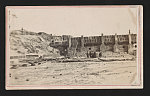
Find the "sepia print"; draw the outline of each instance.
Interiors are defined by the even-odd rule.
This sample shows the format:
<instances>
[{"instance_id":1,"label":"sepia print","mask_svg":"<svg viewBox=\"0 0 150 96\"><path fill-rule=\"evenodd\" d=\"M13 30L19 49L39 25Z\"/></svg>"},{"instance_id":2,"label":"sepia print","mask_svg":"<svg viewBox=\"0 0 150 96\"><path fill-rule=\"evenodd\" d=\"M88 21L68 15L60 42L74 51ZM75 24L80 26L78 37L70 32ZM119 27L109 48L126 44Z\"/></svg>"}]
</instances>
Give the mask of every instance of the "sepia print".
<instances>
[{"instance_id":1,"label":"sepia print","mask_svg":"<svg viewBox=\"0 0 150 96\"><path fill-rule=\"evenodd\" d=\"M6 90L23 89L124 89L143 88L143 7L140 5L131 5L129 6L125 5L120 6L7 6L6 9Z\"/></svg>"}]
</instances>

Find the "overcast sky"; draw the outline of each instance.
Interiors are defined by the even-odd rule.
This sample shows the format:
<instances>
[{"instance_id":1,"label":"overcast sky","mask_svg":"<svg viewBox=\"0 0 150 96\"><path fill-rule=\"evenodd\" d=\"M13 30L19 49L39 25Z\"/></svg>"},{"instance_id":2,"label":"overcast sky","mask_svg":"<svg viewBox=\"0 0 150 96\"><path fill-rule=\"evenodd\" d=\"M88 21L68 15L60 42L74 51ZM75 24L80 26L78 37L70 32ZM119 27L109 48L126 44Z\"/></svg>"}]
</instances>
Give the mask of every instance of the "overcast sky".
<instances>
[{"instance_id":1,"label":"overcast sky","mask_svg":"<svg viewBox=\"0 0 150 96\"><path fill-rule=\"evenodd\" d=\"M59 35L63 35L82 36L80 35L89 36L94 36L101 35L102 32L105 35L112 35L116 33L119 34L128 34L129 29L130 29L132 34L137 32L137 8L122 8L124 7L118 8L114 7L114 8L94 7L87 7L89 6L83 7L75 7L71 6L73 7L50 7L38 8L40 7L34 8L9 8L10 12L10 15L8 15L9 21L10 26L11 24L11 29L15 29L15 30L23 28L30 31L37 32L45 32L51 34Z\"/></svg>"}]
</instances>

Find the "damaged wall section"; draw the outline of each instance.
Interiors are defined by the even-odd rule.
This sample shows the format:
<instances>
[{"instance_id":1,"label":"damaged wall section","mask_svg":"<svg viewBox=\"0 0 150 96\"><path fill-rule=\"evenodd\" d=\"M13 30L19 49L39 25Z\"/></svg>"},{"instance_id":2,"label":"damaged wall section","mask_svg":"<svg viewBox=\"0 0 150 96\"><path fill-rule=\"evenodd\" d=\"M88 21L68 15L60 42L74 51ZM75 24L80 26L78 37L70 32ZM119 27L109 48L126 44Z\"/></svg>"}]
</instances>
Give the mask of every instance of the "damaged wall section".
<instances>
[{"instance_id":1,"label":"damaged wall section","mask_svg":"<svg viewBox=\"0 0 150 96\"><path fill-rule=\"evenodd\" d=\"M129 29L129 34L127 35L116 35L118 34L113 35L109 35L105 36L106 35L101 34L101 36L96 36L82 37L84 36L78 37L73 37L68 35L62 36L61 35L61 40L58 42L52 42L51 46L59 49L64 54L60 54L71 58L74 57L78 57L93 58L100 57L107 52L120 53L126 53L132 55L136 55L136 43L137 35L135 34L131 34Z\"/></svg>"}]
</instances>

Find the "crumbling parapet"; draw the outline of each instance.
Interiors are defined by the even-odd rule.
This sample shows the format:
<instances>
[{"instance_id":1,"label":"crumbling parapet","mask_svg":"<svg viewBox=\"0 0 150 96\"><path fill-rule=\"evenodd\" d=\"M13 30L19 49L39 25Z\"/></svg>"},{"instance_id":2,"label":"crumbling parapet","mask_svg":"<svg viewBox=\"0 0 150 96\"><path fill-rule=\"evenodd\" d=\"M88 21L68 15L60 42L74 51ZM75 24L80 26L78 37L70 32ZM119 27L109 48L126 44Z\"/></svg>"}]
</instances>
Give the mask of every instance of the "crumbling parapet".
<instances>
[{"instance_id":1,"label":"crumbling parapet","mask_svg":"<svg viewBox=\"0 0 150 96\"><path fill-rule=\"evenodd\" d=\"M68 39L68 46L70 49L71 45L71 36L69 36Z\"/></svg>"},{"instance_id":2,"label":"crumbling parapet","mask_svg":"<svg viewBox=\"0 0 150 96\"><path fill-rule=\"evenodd\" d=\"M84 38L82 34L81 39L81 48L84 47Z\"/></svg>"},{"instance_id":3,"label":"crumbling parapet","mask_svg":"<svg viewBox=\"0 0 150 96\"><path fill-rule=\"evenodd\" d=\"M128 49L128 54L133 54L133 46L131 42L132 41L130 31L129 29L129 35L128 36L129 40Z\"/></svg>"},{"instance_id":4,"label":"crumbling parapet","mask_svg":"<svg viewBox=\"0 0 150 96\"><path fill-rule=\"evenodd\" d=\"M115 43L113 49L114 52L119 52L118 43L117 33L116 35L115 33Z\"/></svg>"},{"instance_id":5,"label":"crumbling parapet","mask_svg":"<svg viewBox=\"0 0 150 96\"><path fill-rule=\"evenodd\" d=\"M80 51L83 52L85 51L84 42L84 38L82 34L81 39L81 46Z\"/></svg>"},{"instance_id":6,"label":"crumbling parapet","mask_svg":"<svg viewBox=\"0 0 150 96\"><path fill-rule=\"evenodd\" d=\"M74 50L73 49L71 46L72 46L72 45L71 41L72 43L71 38L69 35L68 39L68 43L67 54L68 57L72 57L73 55Z\"/></svg>"},{"instance_id":7,"label":"crumbling parapet","mask_svg":"<svg viewBox=\"0 0 150 96\"><path fill-rule=\"evenodd\" d=\"M104 38L102 33L101 36L101 43L100 48L100 52L105 52L106 47L104 43Z\"/></svg>"}]
</instances>

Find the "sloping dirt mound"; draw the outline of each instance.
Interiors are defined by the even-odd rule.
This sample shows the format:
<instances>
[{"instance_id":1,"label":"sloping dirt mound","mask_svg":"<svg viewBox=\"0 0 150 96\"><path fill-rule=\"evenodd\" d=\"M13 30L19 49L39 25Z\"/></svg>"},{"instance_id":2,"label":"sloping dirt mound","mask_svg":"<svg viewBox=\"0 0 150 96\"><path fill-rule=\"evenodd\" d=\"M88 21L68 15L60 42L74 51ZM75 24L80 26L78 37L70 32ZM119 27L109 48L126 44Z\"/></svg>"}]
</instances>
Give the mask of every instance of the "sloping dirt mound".
<instances>
[{"instance_id":1,"label":"sloping dirt mound","mask_svg":"<svg viewBox=\"0 0 150 96\"><path fill-rule=\"evenodd\" d=\"M57 51L59 51L49 46L50 40L48 39L43 38L43 35L32 32L30 33L31 32L27 32L25 31L24 33L20 31L16 30L17 31L12 31L10 35L10 53L23 54L28 54L32 53L41 54L58 54Z\"/></svg>"}]
</instances>

